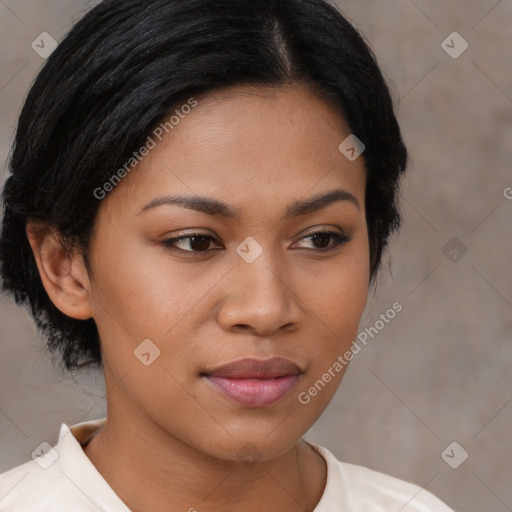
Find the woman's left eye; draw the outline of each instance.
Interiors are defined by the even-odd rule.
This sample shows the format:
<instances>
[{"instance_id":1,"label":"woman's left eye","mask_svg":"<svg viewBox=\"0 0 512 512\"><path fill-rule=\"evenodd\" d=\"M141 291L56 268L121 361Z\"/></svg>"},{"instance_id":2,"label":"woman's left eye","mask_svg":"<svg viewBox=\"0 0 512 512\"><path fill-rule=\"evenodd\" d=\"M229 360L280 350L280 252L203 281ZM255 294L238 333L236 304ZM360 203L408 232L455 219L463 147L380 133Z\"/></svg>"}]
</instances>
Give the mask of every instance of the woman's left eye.
<instances>
[{"instance_id":1,"label":"woman's left eye","mask_svg":"<svg viewBox=\"0 0 512 512\"><path fill-rule=\"evenodd\" d=\"M322 246L318 248L318 252L323 252L335 249L339 246L344 244L350 241L350 237L348 235L342 234L338 232L325 230L318 230L302 238L302 240L310 239L314 242L318 242ZM329 245L329 239L335 240L333 244ZM327 241L327 244L323 243Z\"/></svg>"},{"instance_id":2,"label":"woman's left eye","mask_svg":"<svg viewBox=\"0 0 512 512\"><path fill-rule=\"evenodd\" d=\"M211 252L210 245L212 241L216 242L214 238L208 235L197 233L192 233L188 235L162 241L162 244L170 249L183 253L189 253L195 254ZM319 230L309 234L300 240L306 240L310 239L313 243L321 246L313 247L318 252L325 252L334 249L350 240L349 236L338 232L326 230ZM177 246L180 243L187 245L190 249L184 249Z\"/></svg>"}]
</instances>

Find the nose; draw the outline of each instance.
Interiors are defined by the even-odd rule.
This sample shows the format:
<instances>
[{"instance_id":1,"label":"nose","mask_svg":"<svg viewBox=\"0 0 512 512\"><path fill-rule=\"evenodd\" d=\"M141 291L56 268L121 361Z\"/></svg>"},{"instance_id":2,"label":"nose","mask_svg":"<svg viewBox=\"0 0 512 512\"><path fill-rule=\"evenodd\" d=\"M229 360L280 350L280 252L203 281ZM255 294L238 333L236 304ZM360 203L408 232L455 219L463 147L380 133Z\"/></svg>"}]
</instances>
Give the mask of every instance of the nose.
<instances>
[{"instance_id":1,"label":"nose","mask_svg":"<svg viewBox=\"0 0 512 512\"><path fill-rule=\"evenodd\" d=\"M282 262L277 262L265 256L266 250L256 261L249 263L240 258L236 260L233 268L225 284L226 293L217 313L217 321L224 330L234 332L245 332L261 336L269 336L274 335L281 330L288 332L295 330L298 326L302 315L301 302L294 289L292 273Z\"/></svg>"}]
</instances>

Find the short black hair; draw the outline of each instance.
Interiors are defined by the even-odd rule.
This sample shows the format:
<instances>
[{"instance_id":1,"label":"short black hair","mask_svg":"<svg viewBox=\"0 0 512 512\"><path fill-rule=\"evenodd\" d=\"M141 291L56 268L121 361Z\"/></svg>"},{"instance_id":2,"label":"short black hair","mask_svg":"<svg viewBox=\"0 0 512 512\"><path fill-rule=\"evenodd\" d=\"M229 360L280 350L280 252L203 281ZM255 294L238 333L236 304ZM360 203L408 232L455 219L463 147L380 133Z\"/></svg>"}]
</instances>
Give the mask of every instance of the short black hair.
<instances>
[{"instance_id":1,"label":"short black hair","mask_svg":"<svg viewBox=\"0 0 512 512\"><path fill-rule=\"evenodd\" d=\"M73 27L41 69L28 94L19 119L9 164L11 172L3 189L4 212L0 245L0 258L3 289L13 295L17 303L27 303L40 330L47 338L50 351L58 355L67 370L102 365L99 335L94 319L78 320L62 314L51 301L44 289L26 233L27 219L38 219L56 227L65 242L86 254L100 203L93 191L103 186L146 140L149 134L181 104L210 91L238 85L271 86L300 83L311 85L322 97L338 106L352 133L365 144L364 161L367 174L366 211L370 252L370 277L373 284L391 233L400 227L399 197L400 177L407 167L407 154L395 115L392 97L372 50L352 24L328 0L105 0L93 8Z\"/></svg>"}]
</instances>

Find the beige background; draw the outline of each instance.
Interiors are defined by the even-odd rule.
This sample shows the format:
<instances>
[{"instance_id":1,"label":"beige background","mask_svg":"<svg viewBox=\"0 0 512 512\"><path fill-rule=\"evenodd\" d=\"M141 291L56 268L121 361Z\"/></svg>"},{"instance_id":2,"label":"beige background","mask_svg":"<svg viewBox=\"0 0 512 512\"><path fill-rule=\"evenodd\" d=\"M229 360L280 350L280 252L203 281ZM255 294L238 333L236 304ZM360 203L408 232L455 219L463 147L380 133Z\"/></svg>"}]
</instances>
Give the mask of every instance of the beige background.
<instances>
[{"instance_id":1,"label":"beige background","mask_svg":"<svg viewBox=\"0 0 512 512\"><path fill-rule=\"evenodd\" d=\"M512 0L379 0L338 0L343 12L362 30L394 86L399 105L399 117L413 162L404 185L404 228L394 239L378 291L370 300L360 330L372 325L397 300L404 308L355 358L336 397L306 438L330 448L340 459L376 469L424 486L460 512L512 511L512 369L512 229L512 200L507 200L503 191L512 186ZM61 421L71 424L104 416L103 385L97 375L68 377L54 371L28 314L2 296L0 316L0 472L24 461L41 441L56 442ZM82 12L94 5L83 0L0 0L0 160L5 163L24 94L44 61L31 49L31 42L44 30L59 41ZM457 470L449 467L440 455L451 442L457 441L470 456ZM440 45L455 30L470 44L468 50L455 60ZM451 262L444 247L455 236L469 251L457 262Z\"/></svg>"}]
</instances>

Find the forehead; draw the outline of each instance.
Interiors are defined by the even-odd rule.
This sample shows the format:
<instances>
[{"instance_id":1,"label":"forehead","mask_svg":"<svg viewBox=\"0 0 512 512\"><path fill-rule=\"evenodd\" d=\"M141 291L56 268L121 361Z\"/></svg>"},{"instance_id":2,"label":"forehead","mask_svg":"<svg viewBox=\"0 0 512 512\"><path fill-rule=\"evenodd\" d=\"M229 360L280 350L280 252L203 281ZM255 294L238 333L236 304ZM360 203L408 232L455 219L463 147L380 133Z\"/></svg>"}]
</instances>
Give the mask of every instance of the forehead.
<instances>
[{"instance_id":1,"label":"forehead","mask_svg":"<svg viewBox=\"0 0 512 512\"><path fill-rule=\"evenodd\" d=\"M195 98L197 106L183 111L171 129L159 140L154 137L157 144L112 195L119 201L128 199L139 204L166 193L205 194L216 197L243 209L243 205L259 201L262 206L273 202L280 202L286 194L295 199L341 186L364 201L366 174L363 157L351 162L339 151L338 146L351 133L340 111L303 85L295 84L275 88L261 87L234 87L217 91Z\"/></svg>"}]
</instances>

